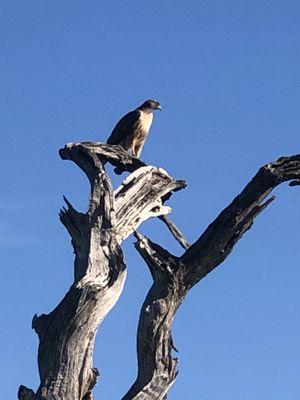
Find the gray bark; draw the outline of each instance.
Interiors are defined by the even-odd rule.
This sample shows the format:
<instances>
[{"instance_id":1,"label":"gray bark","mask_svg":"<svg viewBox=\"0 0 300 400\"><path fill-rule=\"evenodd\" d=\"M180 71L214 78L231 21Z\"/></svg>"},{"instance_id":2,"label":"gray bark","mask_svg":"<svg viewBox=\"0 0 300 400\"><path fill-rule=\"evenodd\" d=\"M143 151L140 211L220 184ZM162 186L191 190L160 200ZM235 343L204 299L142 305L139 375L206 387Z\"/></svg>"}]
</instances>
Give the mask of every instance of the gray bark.
<instances>
[{"instance_id":1,"label":"gray bark","mask_svg":"<svg viewBox=\"0 0 300 400\"><path fill-rule=\"evenodd\" d=\"M153 278L153 284L144 302L140 315L137 338L138 372L136 381L122 400L160 400L165 399L168 391L175 380L177 375L176 367L179 359L173 356L173 350L176 350L172 336L172 322L176 312L189 290L215 268L222 263L231 252L235 244L252 225L254 220L275 198L274 196L266 199L272 190L281 183L291 181L290 186L300 185L300 155L288 157L282 157L276 162L263 166L240 194L221 213L208 227L195 243L189 247L181 257L176 257L160 246L140 234L136 234L137 239L136 248L148 266Z\"/></svg>"},{"instance_id":2,"label":"gray bark","mask_svg":"<svg viewBox=\"0 0 300 400\"><path fill-rule=\"evenodd\" d=\"M76 211L68 200L64 198L67 206L60 211L60 219L70 234L75 255L74 270L74 282L60 304L49 315L34 316L32 325L39 337L38 362L40 378L40 385L36 393L24 386L19 388L19 399L33 399L82 400L92 399L92 390L96 383L99 372L93 365L92 358L95 336L99 326L107 314L116 303L122 291L126 274L126 267L120 245L123 240L134 231L142 222L151 217L167 214L171 209L163 205L164 198L175 191L185 187L185 182L173 180L164 170L155 167L139 165L137 170L124 180L120 187L114 191L104 168L105 161L109 160L121 169L130 169L138 160L129 157L120 150L109 149L109 146L84 143L82 144L70 144L60 151L61 158L74 161L83 170L89 179L91 190L88 210L85 214Z\"/></svg>"},{"instance_id":3,"label":"gray bark","mask_svg":"<svg viewBox=\"0 0 300 400\"><path fill-rule=\"evenodd\" d=\"M126 273L126 267L120 246L121 242L134 232L137 239L136 248L148 266L153 279L153 283L145 300L140 315L137 338L138 374L135 382L122 400L164 400L176 378L178 358L172 355L176 350L172 336L172 322L176 312L189 290L212 270L222 263L232 250L235 244L252 225L255 218L273 201L274 197L267 198L271 191L279 184L289 180L291 186L300 185L300 155L282 158L261 168L241 193L221 213L208 227L195 243L190 246L180 231L166 215L171 211L164 204L173 192L185 188L185 182L173 180L163 169L149 166L129 155L121 147L88 142L68 145L60 151L61 158L72 160L86 173L91 185L91 193L88 211L84 214L75 210L66 198L67 208L61 209L60 218L71 236L75 255L74 272L74 283L60 304L49 315L34 316L33 325L40 339L38 358L41 384L36 394L22 385L19 390L19 400L55 399L60 400L83 400L92 399L92 390L99 374L97 369L93 367L92 357L95 335L101 322L117 301L122 291ZM186 250L181 257L176 257L160 246L136 231L140 224L147 219L156 216L166 223L171 233ZM132 172L114 192L104 168L105 162L110 162L119 174L125 171Z\"/></svg>"}]
</instances>

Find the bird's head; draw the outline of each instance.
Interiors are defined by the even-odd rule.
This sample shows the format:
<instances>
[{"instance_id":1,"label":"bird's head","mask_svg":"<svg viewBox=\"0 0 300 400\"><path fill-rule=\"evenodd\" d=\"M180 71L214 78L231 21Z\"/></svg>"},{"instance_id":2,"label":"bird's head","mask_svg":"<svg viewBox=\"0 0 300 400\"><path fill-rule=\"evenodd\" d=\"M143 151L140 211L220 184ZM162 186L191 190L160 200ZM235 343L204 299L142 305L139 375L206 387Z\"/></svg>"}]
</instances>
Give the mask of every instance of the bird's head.
<instances>
[{"instance_id":1,"label":"bird's head","mask_svg":"<svg viewBox=\"0 0 300 400\"><path fill-rule=\"evenodd\" d=\"M161 110L162 108L159 102L155 100L151 99L147 100L139 107L139 109L148 110L152 112L152 111L157 110Z\"/></svg>"}]
</instances>

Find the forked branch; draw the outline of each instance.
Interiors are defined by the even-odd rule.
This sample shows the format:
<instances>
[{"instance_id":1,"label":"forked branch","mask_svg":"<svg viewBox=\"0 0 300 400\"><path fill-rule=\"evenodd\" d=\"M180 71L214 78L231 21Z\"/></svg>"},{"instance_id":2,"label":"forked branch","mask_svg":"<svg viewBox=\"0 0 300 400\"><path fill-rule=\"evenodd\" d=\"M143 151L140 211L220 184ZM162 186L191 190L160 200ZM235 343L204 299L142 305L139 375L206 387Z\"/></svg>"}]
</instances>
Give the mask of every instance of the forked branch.
<instances>
[{"instance_id":1,"label":"forked branch","mask_svg":"<svg viewBox=\"0 0 300 400\"><path fill-rule=\"evenodd\" d=\"M276 197L267 198L271 191L280 184L287 181L291 181L291 186L299 185L300 178L300 154L289 157L282 157L277 161L263 166L240 194L233 201L209 226L194 244L180 257L173 256L160 246L141 235L137 234L137 240L136 248L148 266L153 278L153 284L143 305L140 316L137 339L138 362L138 370L137 379L122 400L161 400L166 399L168 390L176 378L176 366L178 359L171 356L174 349L171 331L173 318L178 308L191 287L193 286L224 261L240 238L252 225L254 220Z\"/></svg>"},{"instance_id":2,"label":"forked branch","mask_svg":"<svg viewBox=\"0 0 300 400\"><path fill-rule=\"evenodd\" d=\"M67 400L92 400L92 390L99 374L97 369L93 367L92 357L96 332L101 322L117 301L122 291L126 275L126 267L120 245L123 239L130 235L141 223L151 217L167 214L171 209L163 205L165 198L170 196L172 192L185 187L185 182L172 179L164 170L154 167L148 167L113 146L87 143L71 144L60 150L61 158L75 162L83 170L89 180L91 189L88 209L86 213L78 212L66 197L64 198L66 205L59 213L60 219L71 236L75 255L74 270L74 283L58 306L49 315L34 316L32 325L39 337L38 361L40 378L40 385L36 393L24 386L20 387L18 396L20 400ZM135 171L125 179L119 188L114 191L110 180L105 171L104 165L108 160L120 170Z\"/></svg>"},{"instance_id":3,"label":"forked branch","mask_svg":"<svg viewBox=\"0 0 300 400\"><path fill-rule=\"evenodd\" d=\"M252 180L233 201L208 227L191 247L180 231L167 216L171 209L164 204L172 193L185 187L185 182L171 178L163 169L146 165L138 159L131 157L119 146L85 142L86 143L69 144L60 150L61 158L75 162L84 172L90 182L91 190L87 213L77 212L68 199L64 197L66 205L60 212L60 219L71 236L75 254L74 271L74 282L60 304L48 315L34 316L32 325L39 337L38 359L40 378L40 385L36 393L24 386L20 386L18 400L92 400L92 390L96 383L99 372L93 365L92 356L96 332L102 321L117 301L122 291L126 275L126 267L120 246L121 242L137 229L143 221L155 216L161 218L177 241L187 250L181 257L176 257L159 245L138 233L136 247L148 266L154 281L142 307L137 334L138 370L137 378L123 400L164 400L177 375L177 358L172 355L176 350L172 337L172 322L175 314L188 291L212 270L222 263L232 250L235 244L252 225L254 220L275 198L268 195L279 184L289 180L294 187L300 184L300 155L282 158L261 168ZM115 166L118 173L126 171L131 173L117 189L113 190L111 182L105 171L105 165L108 161Z\"/></svg>"}]
</instances>

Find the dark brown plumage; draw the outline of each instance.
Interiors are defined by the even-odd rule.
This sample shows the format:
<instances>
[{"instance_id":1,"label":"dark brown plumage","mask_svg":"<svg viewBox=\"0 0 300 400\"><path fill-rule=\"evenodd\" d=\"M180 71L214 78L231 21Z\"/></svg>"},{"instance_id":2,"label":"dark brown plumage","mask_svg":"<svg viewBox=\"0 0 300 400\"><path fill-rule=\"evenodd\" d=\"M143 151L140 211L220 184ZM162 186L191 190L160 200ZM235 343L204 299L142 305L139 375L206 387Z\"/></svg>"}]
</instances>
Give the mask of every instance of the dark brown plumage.
<instances>
[{"instance_id":1,"label":"dark brown plumage","mask_svg":"<svg viewBox=\"0 0 300 400\"><path fill-rule=\"evenodd\" d=\"M139 158L151 126L153 118L153 111L161 108L160 104L156 101L151 99L144 102L141 106L122 117L113 130L107 141L108 144L121 145L126 151L130 150L133 156Z\"/></svg>"}]
</instances>

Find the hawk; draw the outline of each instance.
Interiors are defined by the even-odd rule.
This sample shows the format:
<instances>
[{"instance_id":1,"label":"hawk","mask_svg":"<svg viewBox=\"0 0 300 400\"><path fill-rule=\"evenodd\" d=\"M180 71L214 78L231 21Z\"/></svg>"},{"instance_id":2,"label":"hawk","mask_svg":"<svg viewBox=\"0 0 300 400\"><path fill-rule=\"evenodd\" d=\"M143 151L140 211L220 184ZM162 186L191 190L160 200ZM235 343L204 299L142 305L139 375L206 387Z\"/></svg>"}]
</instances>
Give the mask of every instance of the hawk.
<instances>
[{"instance_id":1,"label":"hawk","mask_svg":"<svg viewBox=\"0 0 300 400\"><path fill-rule=\"evenodd\" d=\"M113 130L107 141L108 144L116 145L120 145L126 150L131 150L133 156L139 158L144 145L152 123L154 110L161 110L161 105L156 100L149 99L137 108L122 117Z\"/></svg>"}]
</instances>

